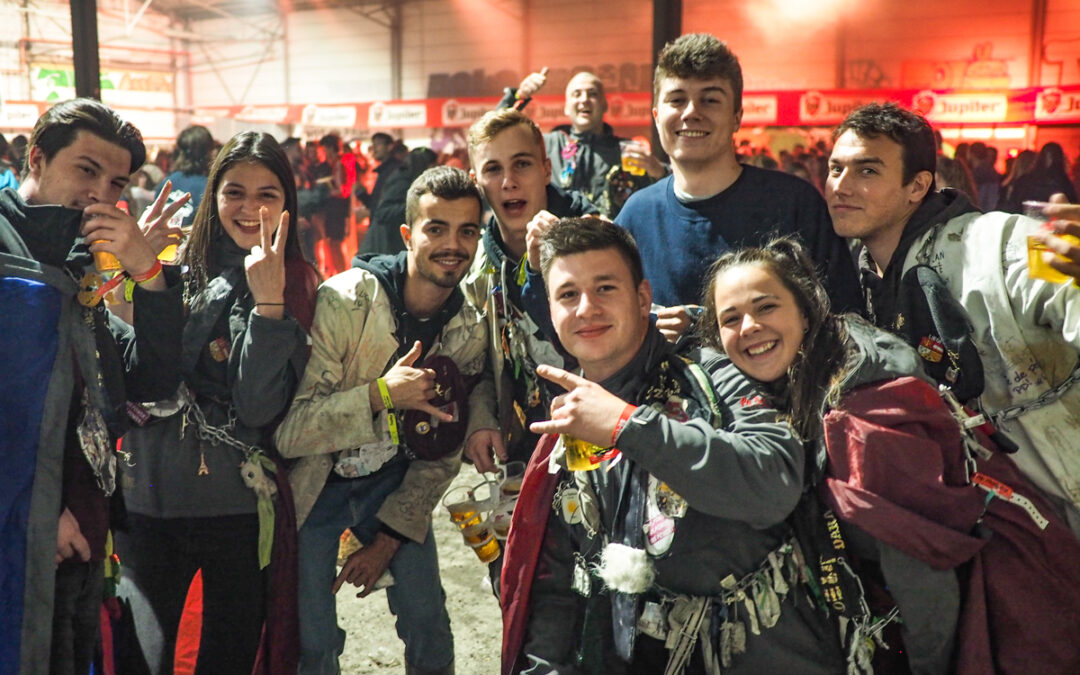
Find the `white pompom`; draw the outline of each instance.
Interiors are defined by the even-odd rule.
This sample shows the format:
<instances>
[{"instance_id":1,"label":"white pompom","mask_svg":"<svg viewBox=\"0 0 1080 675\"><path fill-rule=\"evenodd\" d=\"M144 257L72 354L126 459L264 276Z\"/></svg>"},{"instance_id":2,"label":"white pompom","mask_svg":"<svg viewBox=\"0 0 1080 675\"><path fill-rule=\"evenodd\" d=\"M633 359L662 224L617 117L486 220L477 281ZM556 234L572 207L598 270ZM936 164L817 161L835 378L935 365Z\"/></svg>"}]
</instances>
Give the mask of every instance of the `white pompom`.
<instances>
[{"instance_id":1,"label":"white pompom","mask_svg":"<svg viewBox=\"0 0 1080 675\"><path fill-rule=\"evenodd\" d=\"M645 550L639 549L616 543L608 543L602 552L597 574L608 589L629 594L642 594L651 587L655 578L655 569Z\"/></svg>"}]
</instances>

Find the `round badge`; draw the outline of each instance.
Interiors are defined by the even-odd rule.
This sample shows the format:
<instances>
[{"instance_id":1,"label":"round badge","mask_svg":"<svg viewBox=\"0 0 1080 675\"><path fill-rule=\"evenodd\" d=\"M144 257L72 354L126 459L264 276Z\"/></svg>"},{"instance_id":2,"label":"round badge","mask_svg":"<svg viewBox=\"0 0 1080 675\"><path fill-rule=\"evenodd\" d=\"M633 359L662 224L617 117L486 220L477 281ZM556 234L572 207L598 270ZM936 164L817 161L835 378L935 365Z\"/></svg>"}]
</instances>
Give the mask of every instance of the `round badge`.
<instances>
[{"instance_id":1,"label":"round badge","mask_svg":"<svg viewBox=\"0 0 1080 675\"><path fill-rule=\"evenodd\" d=\"M420 421L415 425L415 429L418 434L425 435L430 432L431 426L428 422L424 421Z\"/></svg>"}]
</instances>

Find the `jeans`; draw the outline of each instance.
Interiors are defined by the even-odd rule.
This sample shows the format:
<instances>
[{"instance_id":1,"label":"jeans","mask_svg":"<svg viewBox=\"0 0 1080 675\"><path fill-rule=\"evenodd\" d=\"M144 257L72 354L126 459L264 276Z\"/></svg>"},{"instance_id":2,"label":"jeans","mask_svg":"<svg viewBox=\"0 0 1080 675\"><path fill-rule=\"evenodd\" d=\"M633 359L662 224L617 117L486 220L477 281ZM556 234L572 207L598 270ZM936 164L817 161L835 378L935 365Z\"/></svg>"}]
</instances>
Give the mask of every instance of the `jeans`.
<instances>
[{"instance_id":1,"label":"jeans","mask_svg":"<svg viewBox=\"0 0 1080 675\"><path fill-rule=\"evenodd\" d=\"M396 462L369 476L354 479L328 481L298 533L299 563L299 602L301 651L299 673L303 675L335 675L339 673L338 658L343 651L346 635L336 621L336 600L331 589L337 573L336 563L340 534L349 527L361 542L369 543L380 528L375 515L386 497L398 487L408 466L408 462ZM396 582L386 590L390 609L397 618L396 629L405 646L406 661L411 667L436 671L446 667L453 659L453 640L440 577L435 540L430 528L423 544L409 540L401 545L388 566Z\"/></svg>"},{"instance_id":2,"label":"jeans","mask_svg":"<svg viewBox=\"0 0 1080 675\"><path fill-rule=\"evenodd\" d=\"M57 568L55 586L55 599L53 611L50 671L51 675L84 675L89 672L98 640L104 589L104 561L81 562L76 558L67 560Z\"/></svg>"},{"instance_id":3,"label":"jeans","mask_svg":"<svg viewBox=\"0 0 1080 675\"><path fill-rule=\"evenodd\" d=\"M255 514L196 518L154 518L130 513L128 531L117 533L117 551L121 558L122 574L118 595L130 602L140 649L153 674L172 673L177 632L189 587L196 570L203 569L203 606L202 627L196 673L249 675L258 649L265 612L265 579L258 561L258 518Z\"/></svg>"}]
</instances>

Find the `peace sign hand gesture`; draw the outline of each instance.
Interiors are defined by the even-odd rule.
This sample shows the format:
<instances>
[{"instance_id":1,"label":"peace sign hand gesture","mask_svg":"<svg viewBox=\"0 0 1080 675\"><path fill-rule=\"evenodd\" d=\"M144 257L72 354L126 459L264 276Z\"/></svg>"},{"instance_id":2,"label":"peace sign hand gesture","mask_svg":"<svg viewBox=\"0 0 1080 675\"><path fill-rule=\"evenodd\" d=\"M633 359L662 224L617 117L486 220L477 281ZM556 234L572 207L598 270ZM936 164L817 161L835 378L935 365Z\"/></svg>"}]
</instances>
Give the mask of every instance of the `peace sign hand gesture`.
<instances>
[{"instance_id":1,"label":"peace sign hand gesture","mask_svg":"<svg viewBox=\"0 0 1080 675\"><path fill-rule=\"evenodd\" d=\"M596 383L561 369L546 365L538 365L537 372L540 376L566 389L567 393L556 396L551 403L551 417L550 421L534 422L529 429L535 433L551 433L566 434L601 447L610 447L614 430L624 409L629 404Z\"/></svg>"},{"instance_id":2,"label":"peace sign hand gesture","mask_svg":"<svg viewBox=\"0 0 1080 675\"><path fill-rule=\"evenodd\" d=\"M289 223L289 215L287 211L282 212L275 234L272 229L268 209L264 206L259 209L260 223L260 244L254 246L245 260L246 275L250 291L255 300L257 314L268 318L281 319L284 315L285 263L285 243L287 239Z\"/></svg>"},{"instance_id":3,"label":"peace sign hand gesture","mask_svg":"<svg viewBox=\"0 0 1080 675\"><path fill-rule=\"evenodd\" d=\"M183 231L181 227L173 227L170 223L171 219L183 206L189 202L191 197L190 193L185 194L170 205L166 205L172 189L172 181L166 181L156 199L143 213L138 222L141 230L155 252L159 256L169 245L177 245L182 241Z\"/></svg>"}]
</instances>

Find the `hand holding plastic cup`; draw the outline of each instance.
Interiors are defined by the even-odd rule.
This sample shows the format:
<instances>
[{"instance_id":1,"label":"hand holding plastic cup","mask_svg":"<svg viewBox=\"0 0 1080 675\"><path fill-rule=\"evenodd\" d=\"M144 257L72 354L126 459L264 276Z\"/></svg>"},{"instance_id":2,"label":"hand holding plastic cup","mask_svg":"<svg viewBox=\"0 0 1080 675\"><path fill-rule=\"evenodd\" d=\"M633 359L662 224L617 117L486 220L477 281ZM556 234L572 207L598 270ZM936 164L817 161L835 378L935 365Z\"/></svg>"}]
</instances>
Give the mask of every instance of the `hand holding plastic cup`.
<instances>
[{"instance_id":1,"label":"hand holding plastic cup","mask_svg":"<svg viewBox=\"0 0 1080 675\"><path fill-rule=\"evenodd\" d=\"M635 176L645 176L646 170L639 156L644 152L648 152L648 148L647 144L643 144L641 140L622 139L619 142L621 157L621 163L623 171Z\"/></svg>"},{"instance_id":2,"label":"hand holding plastic cup","mask_svg":"<svg viewBox=\"0 0 1080 675\"><path fill-rule=\"evenodd\" d=\"M1044 261L1042 253L1050 250L1040 241L1038 237L1029 235L1027 238L1029 277L1044 280L1053 283L1063 283L1074 281L1073 278L1056 270ZM1051 219L1043 213L1044 207L1050 206L1050 202L1026 201L1022 203L1024 216L1044 222L1043 226L1048 232L1052 231L1049 224ZM1080 239L1074 236L1066 234L1054 234L1065 239L1074 245L1080 245Z\"/></svg>"},{"instance_id":3,"label":"hand holding plastic cup","mask_svg":"<svg viewBox=\"0 0 1080 675\"><path fill-rule=\"evenodd\" d=\"M571 436L563 434L561 438L566 451L566 460L567 468L572 471L590 471L600 467L601 458L607 449Z\"/></svg>"},{"instance_id":4,"label":"hand holding plastic cup","mask_svg":"<svg viewBox=\"0 0 1080 675\"><path fill-rule=\"evenodd\" d=\"M122 269L122 265L113 253L105 251L94 251L92 254L95 267L98 272L114 272ZM90 242L91 245L108 242L103 239L98 239ZM84 213L83 218L84 223L92 219L94 215L88 215Z\"/></svg>"}]
</instances>

